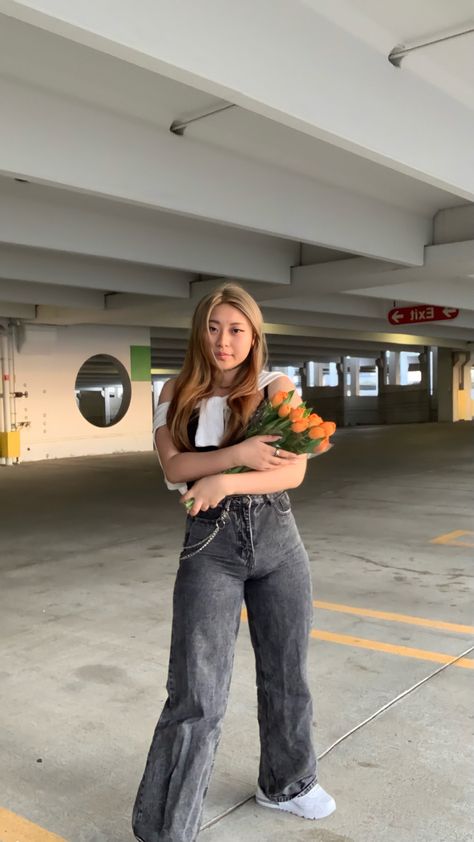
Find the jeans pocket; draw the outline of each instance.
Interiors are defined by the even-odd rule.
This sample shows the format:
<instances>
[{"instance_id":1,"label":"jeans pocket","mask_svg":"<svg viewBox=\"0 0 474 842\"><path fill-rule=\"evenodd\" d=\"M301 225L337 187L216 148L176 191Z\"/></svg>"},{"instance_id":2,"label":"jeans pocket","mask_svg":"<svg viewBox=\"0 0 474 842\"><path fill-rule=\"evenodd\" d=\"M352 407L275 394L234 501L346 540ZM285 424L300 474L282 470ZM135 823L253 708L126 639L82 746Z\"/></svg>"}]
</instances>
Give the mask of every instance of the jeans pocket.
<instances>
[{"instance_id":1,"label":"jeans pocket","mask_svg":"<svg viewBox=\"0 0 474 842\"><path fill-rule=\"evenodd\" d=\"M185 538L182 550L180 556L183 560L192 556L196 555L212 543L219 533L224 527L228 519L227 513L223 513L216 519L205 518L196 516L194 517L189 516L190 523L186 525Z\"/></svg>"},{"instance_id":2,"label":"jeans pocket","mask_svg":"<svg viewBox=\"0 0 474 842\"><path fill-rule=\"evenodd\" d=\"M291 502L288 493L284 491L276 497L273 501L273 505L276 510L280 515L287 516L291 514Z\"/></svg>"}]
</instances>

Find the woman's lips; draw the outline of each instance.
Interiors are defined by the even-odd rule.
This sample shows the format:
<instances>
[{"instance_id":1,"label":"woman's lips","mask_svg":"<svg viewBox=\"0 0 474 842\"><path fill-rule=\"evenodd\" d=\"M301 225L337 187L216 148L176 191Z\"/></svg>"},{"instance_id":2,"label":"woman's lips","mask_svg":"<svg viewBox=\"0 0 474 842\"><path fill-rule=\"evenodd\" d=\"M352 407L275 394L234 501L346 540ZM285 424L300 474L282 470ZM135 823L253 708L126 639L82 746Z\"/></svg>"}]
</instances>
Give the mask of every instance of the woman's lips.
<instances>
[{"instance_id":1,"label":"woman's lips","mask_svg":"<svg viewBox=\"0 0 474 842\"><path fill-rule=\"evenodd\" d=\"M217 358L222 359L226 359L230 357L230 355L229 354L225 354L217 353L216 356Z\"/></svg>"}]
</instances>

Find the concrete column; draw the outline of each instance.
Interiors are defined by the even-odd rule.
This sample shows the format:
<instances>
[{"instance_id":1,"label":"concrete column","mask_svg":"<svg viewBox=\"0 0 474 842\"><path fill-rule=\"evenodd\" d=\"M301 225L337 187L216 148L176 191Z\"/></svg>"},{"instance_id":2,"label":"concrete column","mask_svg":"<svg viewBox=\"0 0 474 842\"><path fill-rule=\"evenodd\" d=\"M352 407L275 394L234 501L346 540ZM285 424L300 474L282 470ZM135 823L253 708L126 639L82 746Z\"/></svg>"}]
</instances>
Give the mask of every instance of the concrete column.
<instances>
[{"instance_id":1,"label":"concrete column","mask_svg":"<svg viewBox=\"0 0 474 842\"><path fill-rule=\"evenodd\" d=\"M324 387L324 371L325 367L323 363L319 363L314 361L310 361L305 364L306 368L307 386L311 388L316 387ZM330 382L326 385L337 385L337 378L334 382Z\"/></svg>"},{"instance_id":2,"label":"concrete column","mask_svg":"<svg viewBox=\"0 0 474 842\"><path fill-rule=\"evenodd\" d=\"M453 409L453 421L469 420L473 420L473 411L471 395L471 371L472 361L470 353L455 353L453 360L453 387L452 391Z\"/></svg>"},{"instance_id":3,"label":"concrete column","mask_svg":"<svg viewBox=\"0 0 474 842\"><path fill-rule=\"evenodd\" d=\"M306 383L311 389L314 385L314 372L315 366L311 359L305 364L306 374Z\"/></svg>"},{"instance_id":4,"label":"concrete column","mask_svg":"<svg viewBox=\"0 0 474 842\"><path fill-rule=\"evenodd\" d=\"M395 352L391 351L388 360L388 383L391 385L402 385L403 381L401 375L401 352Z\"/></svg>"},{"instance_id":5,"label":"concrete column","mask_svg":"<svg viewBox=\"0 0 474 842\"><path fill-rule=\"evenodd\" d=\"M307 381L308 380L307 376L306 365L299 367L299 373L301 380L301 395L306 389L308 384Z\"/></svg>"},{"instance_id":6,"label":"concrete column","mask_svg":"<svg viewBox=\"0 0 474 842\"><path fill-rule=\"evenodd\" d=\"M321 388L324 384L324 365L321 363L314 363L314 385Z\"/></svg>"},{"instance_id":7,"label":"concrete column","mask_svg":"<svg viewBox=\"0 0 474 842\"><path fill-rule=\"evenodd\" d=\"M428 349L426 346L424 350L418 356L420 367L421 377L420 388L428 389L430 380L429 373L429 356Z\"/></svg>"},{"instance_id":8,"label":"concrete column","mask_svg":"<svg viewBox=\"0 0 474 842\"><path fill-rule=\"evenodd\" d=\"M453 383L454 379L453 368L453 354L451 350L446 348L438 348L436 356L437 361L436 370L436 378L434 392L437 403L437 420L440 422L453 422Z\"/></svg>"},{"instance_id":9,"label":"concrete column","mask_svg":"<svg viewBox=\"0 0 474 842\"><path fill-rule=\"evenodd\" d=\"M387 353L384 351L382 351L379 357L375 361L377 370L378 380L378 390L379 396L384 390L384 388L388 381L388 362Z\"/></svg>"},{"instance_id":10,"label":"concrete column","mask_svg":"<svg viewBox=\"0 0 474 842\"><path fill-rule=\"evenodd\" d=\"M351 358L349 363L350 381L351 396L360 396L360 359L355 358Z\"/></svg>"},{"instance_id":11,"label":"concrete column","mask_svg":"<svg viewBox=\"0 0 474 842\"><path fill-rule=\"evenodd\" d=\"M338 364L330 361L329 366L329 372L328 381L327 385L333 387L340 385L341 380L341 376L338 368ZM323 375L323 366L321 366L321 378Z\"/></svg>"}]
</instances>

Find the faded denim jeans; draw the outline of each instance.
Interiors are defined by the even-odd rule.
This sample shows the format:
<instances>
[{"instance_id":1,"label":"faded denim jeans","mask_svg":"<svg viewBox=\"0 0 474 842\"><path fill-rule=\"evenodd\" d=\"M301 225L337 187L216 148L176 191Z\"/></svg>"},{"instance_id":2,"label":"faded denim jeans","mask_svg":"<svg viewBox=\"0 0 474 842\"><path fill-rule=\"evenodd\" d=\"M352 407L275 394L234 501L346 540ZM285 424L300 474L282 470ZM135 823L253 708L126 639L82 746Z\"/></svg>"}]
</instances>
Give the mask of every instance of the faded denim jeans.
<instances>
[{"instance_id":1,"label":"faded denim jeans","mask_svg":"<svg viewBox=\"0 0 474 842\"><path fill-rule=\"evenodd\" d=\"M133 833L143 842L193 842L198 835L203 807L226 708L242 605L245 599L252 645L255 651L260 739L259 785L267 796L279 802L309 790L316 782L316 760L312 742L312 702L307 683L307 647L312 618L312 596L308 557L296 526L286 491L272 494L226 497L218 507L187 517L184 543L174 590L172 635L167 686L168 698L156 727L133 812Z\"/></svg>"}]
</instances>

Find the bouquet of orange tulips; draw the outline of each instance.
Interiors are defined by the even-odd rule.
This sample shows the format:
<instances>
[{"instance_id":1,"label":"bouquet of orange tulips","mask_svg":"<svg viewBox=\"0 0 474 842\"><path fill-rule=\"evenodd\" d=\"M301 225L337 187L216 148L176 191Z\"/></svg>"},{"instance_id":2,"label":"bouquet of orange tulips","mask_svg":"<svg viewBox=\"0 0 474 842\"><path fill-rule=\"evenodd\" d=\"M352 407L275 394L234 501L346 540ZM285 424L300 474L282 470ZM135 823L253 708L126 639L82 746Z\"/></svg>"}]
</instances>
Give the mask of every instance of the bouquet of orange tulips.
<instances>
[{"instance_id":1,"label":"bouquet of orange tulips","mask_svg":"<svg viewBox=\"0 0 474 842\"><path fill-rule=\"evenodd\" d=\"M280 435L281 437L277 444L279 448L298 454L306 453L310 456L320 455L330 449L332 445L329 440L337 428L333 421L324 421L303 402L296 407L289 406L295 390L287 392L281 391L276 393L271 400L265 401L257 411L251 423L245 433L245 439L257 435ZM238 473L252 470L244 466L229 469L223 473ZM184 503L188 511L194 505L194 497Z\"/></svg>"},{"instance_id":2,"label":"bouquet of orange tulips","mask_svg":"<svg viewBox=\"0 0 474 842\"><path fill-rule=\"evenodd\" d=\"M246 438L257 435L278 434L282 437L278 443L278 447L293 453L300 454L319 455L329 450L332 446L329 440L336 430L336 424L331 421L325 421L302 402L297 407L292 407L290 403L294 394L294 390L289 392L279 391L270 400L265 402L257 413L255 418L245 433ZM228 472L240 472L248 470L245 466L228 470Z\"/></svg>"}]
</instances>

